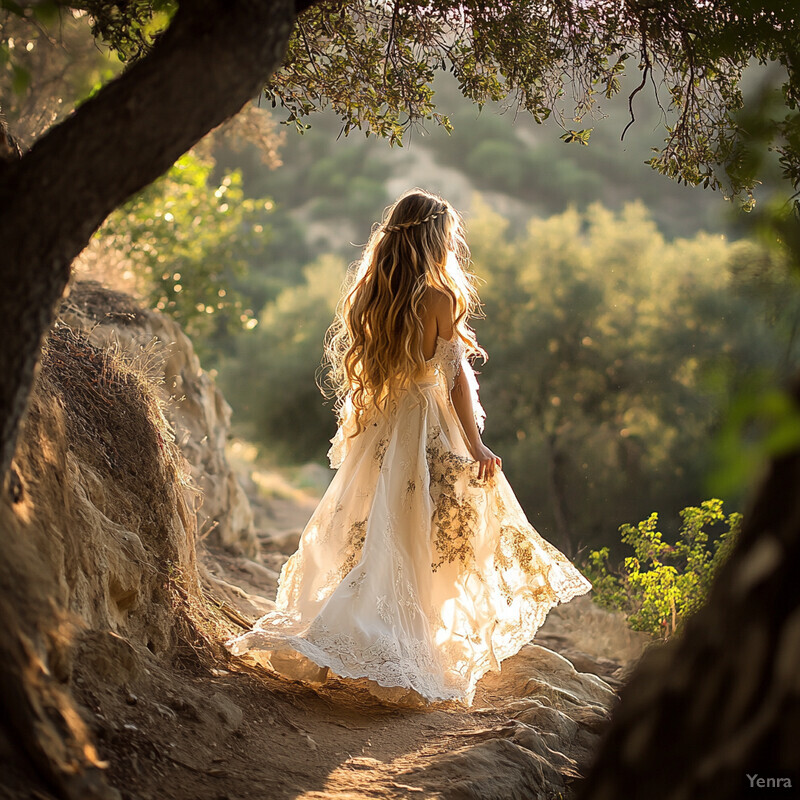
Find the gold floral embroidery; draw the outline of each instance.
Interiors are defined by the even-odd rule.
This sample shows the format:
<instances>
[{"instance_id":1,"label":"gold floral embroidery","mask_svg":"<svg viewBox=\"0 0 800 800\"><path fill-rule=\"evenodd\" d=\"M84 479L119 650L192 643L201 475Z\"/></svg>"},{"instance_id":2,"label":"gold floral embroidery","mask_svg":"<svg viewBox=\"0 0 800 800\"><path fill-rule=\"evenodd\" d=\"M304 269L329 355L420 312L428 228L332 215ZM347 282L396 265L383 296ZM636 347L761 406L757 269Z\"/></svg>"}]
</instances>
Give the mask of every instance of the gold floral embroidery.
<instances>
[{"instance_id":1,"label":"gold floral embroidery","mask_svg":"<svg viewBox=\"0 0 800 800\"><path fill-rule=\"evenodd\" d=\"M431 446L427 450L431 471L431 481L448 485L454 485L457 479L475 463L469 458Z\"/></svg>"},{"instance_id":2,"label":"gold floral embroidery","mask_svg":"<svg viewBox=\"0 0 800 800\"><path fill-rule=\"evenodd\" d=\"M512 605L513 601L513 594L509 586L502 573L498 573L498 580L500 587L501 592L503 596L506 601L507 605Z\"/></svg>"},{"instance_id":3,"label":"gold floral embroidery","mask_svg":"<svg viewBox=\"0 0 800 800\"><path fill-rule=\"evenodd\" d=\"M532 574L532 557L533 555L531 543L520 528L506 525L501 527L501 537L506 536L511 536L512 549L522 569L528 574Z\"/></svg>"},{"instance_id":4,"label":"gold floral embroidery","mask_svg":"<svg viewBox=\"0 0 800 800\"><path fill-rule=\"evenodd\" d=\"M437 425L432 430L426 450L430 474L431 493L434 500L433 520L435 533L434 542L440 558L430 566L435 573L444 563L451 563L457 559L466 566L474 565L474 554L472 540L478 519L475 507L468 497L456 489L456 483L465 472L470 471L475 462L471 459L447 450L442 446L440 439L441 430Z\"/></svg>"},{"instance_id":5,"label":"gold floral embroidery","mask_svg":"<svg viewBox=\"0 0 800 800\"><path fill-rule=\"evenodd\" d=\"M512 566L512 560L509 554L504 547L506 541L501 537L499 537L496 546L494 553L494 561L497 567L501 569L507 569Z\"/></svg>"},{"instance_id":6,"label":"gold floral embroidery","mask_svg":"<svg viewBox=\"0 0 800 800\"><path fill-rule=\"evenodd\" d=\"M389 441L389 436L384 436L378 441L373 455L374 459L379 466L382 467L384 458Z\"/></svg>"},{"instance_id":7,"label":"gold floral embroidery","mask_svg":"<svg viewBox=\"0 0 800 800\"><path fill-rule=\"evenodd\" d=\"M555 560L563 561L564 557L556 548L537 535L533 528L504 523L500 529L500 535L494 553L494 561L499 570L507 570L515 561L530 580L526 584L526 589L538 603L552 601L557 597L547 578L546 572L548 568L543 566L541 560L534 557L533 536L539 538L549 554L559 557ZM500 582L501 590L508 604L512 604L512 597L501 571ZM507 512L503 502L497 497L497 514L501 520Z\"/></svg>"},{"instance_id":8,"label":"gold floral embroidery","mask_svg":"<svg viewBox=\"0 0 800 800\"><path fill-rule=\"evenodd\" d=\"M537 533L535 529L529 525L515 525L503 523L500 528L500 536L494 554L496 564L504 570L511 566L509 556L514 558L529 577L541 577L542 582L548 586L547 577L542 569L541 559L534 558L533 543L538 544L545 552L550 560L560 564L571 563L559 549ZM503 521L520 515L511 515L501 497L495 496L495 516Z\"/></svg>"},{"instance_id":9,"label":"gold floral embroidery","mask_svg":"<svg viewBox=\"0 0 800 800\"><path fill-rule=\"evenodd\" d=\"M355 595L358 596L360 592L361 584L366 576L366 571L361 570L359 574L349 582L350 589L351 587L356 589Z\"/></svg>"},{"instance_id":10,"label":"gold floral embroidery","mask_svg":"<svg viewBox=\"0 0 800 800\"><path fill-rule=\"evenodd\" d=\"M504 622L499 629L499 635L501 638L512 637L518 633L519 629L518 623L514 622Z\"/></svg>"},{"instance_id":11,"label":"gold floral embroidery","mask_svg":"<svg viewBox=\"0 0 800 800\"><path fill-rule=\"evenodd\" d=\"M539 571L539 582L529 583L526 588L528 589L537 603L546 604L556 604L558 597L543 572Z\"/></svg>"},{"instance_id":12,"label":"gold floral embroidery","mask_svg":"<svg viewBox=\"0 0 800 800\"><path fill-rule=\"evenodd\" d=\"M406 492L407 494L413 493L416 489L416 484L414 480L413 479L409 479L407 483Z\"/></svg>"},{"instance_id":13,"label":"gold floral embroidery","mask_svg":"<svg viewBox=\"0 0 800 800\"><path fill-rule=\"evenodd\" d=\"M439 562L432 562L432 568L434 572L445 563L450 563L457 559L467 566L474 561L474 553L470 539L476 524L477 516L473 507L449 494L442 493L437 500L433 518L436 530L435 537L435 544L440 556Z\"/></svg>"},{"instance_id":14,"label":"gold floral embroidery","mask_svg":"<svg viewBox=\"0 0 800 800\"><path fill-rule=\"evenodd\" d=\"M347 541L343 563L340 568L340 574L342 579L351 571L359 559L365 538L367 522L365 519L352 524L347 535Z\"/></svg>"}]
</instances>

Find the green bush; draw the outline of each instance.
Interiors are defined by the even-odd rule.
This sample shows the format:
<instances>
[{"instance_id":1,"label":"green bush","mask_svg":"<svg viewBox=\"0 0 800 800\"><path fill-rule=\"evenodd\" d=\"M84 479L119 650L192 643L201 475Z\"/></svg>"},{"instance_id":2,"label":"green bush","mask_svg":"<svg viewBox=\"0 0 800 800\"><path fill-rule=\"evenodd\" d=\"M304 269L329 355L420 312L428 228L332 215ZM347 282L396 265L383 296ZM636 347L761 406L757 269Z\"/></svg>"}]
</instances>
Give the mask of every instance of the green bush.
<instances>
[{"instance_id":1,"label":"green bush","mask_svg":"<svg viewBox=\"0 0 800 800\"><path fill-rule=\"evenodd\" d=\"M254 327L253 310L247 307L248 298L234 287L246 284L251 265L263 259L267 242L271 234L270 217L274 204L268 197L250 198L244 196L241 173L237 170L221 176L218 183L211 179L213 163L188 152L184 155L161 177L110 215L96 235L143 280L149 305L174 317L194 340L202 358L212 354L214 349L206 346L207 339L222 328L230 332Z\"/></svg>"},{"instance_id":2,"label":"green bush","mask_svg":"<svg viewBox=\"0 0 800 800\"><path fill-rule=\"evenodd\" d=\"M739 513L724 514L722 500L712 499L701 502L700 507L689 507L680 512L681 520L679 539L675 544L666 543L658 527L658 516L655 512L637 525L625 524L620 527L621 540L633 549L634 555L626 557L616 569L609 568L609 547L591 551L583 570L594 587L594 600L603 607L623 611L631 627L666 639L681 629L684 622L704 603L716 571L729 554L740 528L741 517Z\"/></svg>"}]
</instances>

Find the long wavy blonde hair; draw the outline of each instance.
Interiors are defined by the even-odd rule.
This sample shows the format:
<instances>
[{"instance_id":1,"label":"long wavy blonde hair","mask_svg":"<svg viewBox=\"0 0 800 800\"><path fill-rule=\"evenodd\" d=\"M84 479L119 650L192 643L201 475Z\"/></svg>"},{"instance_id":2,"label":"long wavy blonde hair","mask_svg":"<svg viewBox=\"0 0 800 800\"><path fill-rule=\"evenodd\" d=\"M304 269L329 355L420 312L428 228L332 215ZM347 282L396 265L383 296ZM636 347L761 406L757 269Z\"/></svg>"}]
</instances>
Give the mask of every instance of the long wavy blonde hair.
<instances>
[{"instance_id":1,"label":"long wavy blonde hair","mask_svg":"<svg viewBox=\"0 0 800 800\"><path fill-rule=\"evenodd\" d=\"M326 335L323 363L327 362L327 388L320 386L324 393L338 397L335 407L339 421L343 419L346 401L351 402L356 418L355 435L364 429L368 417L375 412L386 414L402 389L407 387L427 369L422 349L423 323L421 314L423 298L428 287L434 287L452 298L455 306L454 335L465 343L467 356L480 355L485 362L487 356L468 323L472 317L483 316L476 286L477 278L469 268L469 252L460 215L442 197L414 188L385 210L382 222L375 225L361 258L350 267L337 308L335 318Z\"/></svg>"}]
</instances>

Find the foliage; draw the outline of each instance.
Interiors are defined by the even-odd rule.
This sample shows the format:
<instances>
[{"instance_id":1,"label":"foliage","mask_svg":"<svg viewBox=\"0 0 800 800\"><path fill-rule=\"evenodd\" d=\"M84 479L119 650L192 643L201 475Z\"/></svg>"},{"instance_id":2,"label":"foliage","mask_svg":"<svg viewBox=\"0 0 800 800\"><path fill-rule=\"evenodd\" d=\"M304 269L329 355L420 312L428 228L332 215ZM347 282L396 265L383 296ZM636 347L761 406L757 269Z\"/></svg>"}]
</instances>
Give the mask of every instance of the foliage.
<instances>
[{"instance_id":1,"label":"foliage","mask_svg":"<svg viewBox=\"0 0 800 800\"><path fill-rule=\"evenodd\" d=\"M178 8L174 0L93 0L77 0L68 3L72 8L88 13L92 22L94 36L106 42L118 53L120 60L125 61L135 60L147 51L155 38L167 25Z\"/></svg>"},{"instance_id":2,"label":"foliage","mask_svg":"<svg viewBox=\"0 0 800 800\"><path fill-rule=\"evenodd\" d=\"M235 353L221 364L219 382L234 410L234 417L250 437L269 443L270 449L283 461L304 461L314 457L324 457L327 441L335 433L335 421L330 405L326 406L314 380L322 361L324 333L332 320L346 268L345 261L326 255L304 269L304 282L285 290L262 311L257 327L245 336L239 337Z\"/></svg>"},{"instance_id":3,"label":"foliage","mask_svg":"<svg viewBox=\"0 0 800 800\"><path fill-rule=\"evenodd\" d=\"M758 247L705 234L666 242L641 206L633 204L617 215L598 205L531 222L527 231L515 236L504 219L484 208L469 221L469 236L487 317L476 324L478 336L491 357L487 366L477 365L487 417L485 441L504 458L504 470L530 518L542 534L572 552L582 544L606 544L623 520L684 506L703 491L712 453L708 445L729 399L760 368L773 375L789 373L800 359L800 343L790 338L791 325L768 310L776 303L800 303L800 293L789 285L763 286L759 297L747 290L740 269L735 281L730 270L759 255ZM220 374L221 385L238 418L249 423L259 438L291 461L324 458L335 420L312 382L322 351L322 334L332 318L340 266L332 262L312 280L287 289L265 310L256 329L243 333L237 351ZM741 496L727 495L726 502L741 502Z\"/></svg>"},{"instance_id":4,"label":"foliage","mask_svg":"<svg viewBox=\"0 0 800 800\"><path fill-rule=\"evenodd\" d=\"M790 6L744 0L699 4L691 0L680 0L666 4L621 4L526 0L506 5L442 0L424 4L402 0L389 4L355 0L344 5L332 0L314 5L299 18L284 65L266 89L268 97L288 110L287 122L303 127L305 116L329 104L340 118L344 134L356 128L401 143L404 131L414 120L431 119L449 128L450 120L436 111L432 83L435 69L449 70L456 77L462 94L477 104L506 99L541 121L555 115L565 128L564 140L586 144L590 129L578 127L586 116L596 115L598 98L610 98L619 92L632 54L637 56L641 82L630 94L631 119L635 95L646 87L658 69L664 95L666 139L649 162L658 171L687 184L712 186L748 198L753 185L740 160L740 143L747 135L734 116L743 103L739 82L743 67L752 60L780 62L789 71L784 86L786 105L794 113L800 86L792 61L797 48L795 10ZM788 119L775 122L771 137L786 160L785 175L797 184L800 154L793 131L797 123ZM573 89L574 104L565 108L565 88Z\"/></svg>"},{"instance_id":5,"label":"foliage","mask_svg":"<svg viewBox=\"0 0 800 800\"><path fill-rule=\"evenodd\" d=\"M502 114L502 104L488 102L480 113L459 92L454 80L437 76L437 98L441 108L447 108L453 124L452 134L434 127L415 143L430 149L438 162L463 172L479 190L489 193L501 192L526 204L525 215L547 216L564 211L570 205L583 210L592 202L600 202L611 208L620 208L623 201L639 199L645 203L662 231L669 235L692 235L699 230L722 230L730 225L722 219L725 208L718 197L667 181L654 180L651 170L642 161L649 156L652 130L660 125L661 113L655 101L648 96L637 102L637 125L628 132L623 143L618 136L628 112L627 105L620 96L603 105L610 118L593 131L590 147L564 147L552 133L556 123L549 121L540 126L525 115Z\"/></svg>"},{"instance_id":6,"label":"foliage","mask_svg":"<svg viewBox=\"0 0 800 800\"><path fill-rule=\"evenodd\" d=\"M230 286L243 279L251 262L263 256L265 241L269 235L268 215L274 204L267 198L244 198L240 172L225 174L217 185L208 185L212 165L190 154L184 156L162 177L111 215L96 234L134 270L145 278L148 286L148 301L153 307L168 312L182 324L189 334L202 338L219 329L251 328L256 324L252 309L245 307L242 295Z\"/></svg>"},{"instance_id":7,"label":"foliage","mask_svg":"<svg viewBox=\"0 0 800 800\"><path fill-rule=\"evenodd\" d=\"M665 141L648 161L654 169L685 184L718 187L750 204L755 181L747 159L749 130L737 116L743 102L740 84L742 70L749 62L776 62L783 68L782 115L770 118L765 142L779 153L783 175L800 190L800 118L797 111L800 77L794 62L798 47L794 5L742 0L708 3L685 0L653 4L526 0L496 4L457 0L375 2L371 0L325 0L312 5L297 19L283 66L264 89L268 98L287 112L286 121L304 130L306 116L327 106L335 110L345 134L358 129L400 145L409 126L420 120L431 120L450 130L451 120L437 109L432 79L438 70L451 72L464 96L478 105L501 100L528 112L538 123L552 116L561 123L565 143L587 144L593 127L582 127L586 118L599 117L598 99L607 100L620 93L630 65L636 64L641 80L628 96L632 123L637 95L650 85L664 111ZM80 0L64 3L41 0L28 6L3 0L3 14L26 17L72 11L90 15L94 35L109 44L124 61L144 56L170 20L182 16L173 0L136 0L124 3Z\"/></svg>"},{"instance_id":8,"label":"foliage","mask_svg":"<svg viewBox=\"0 0 800 800\"><path fill-rule=\"evenodd\" d=\"M73 106L115 75L120 69L119 61L108 58L108 53L97 47L92 37L88 18L60 12L55 3L45 2L19 7L18 13L9 10L9 4L0 1L0 120L5 118L14 136L24 148L70 111Z\"/></svg>"},{"instance_id":9,"label":"foliage","mask_svg":"<svg viewBox=\"0 0 800 800\"><path fill-rule=\"evenodd\" d=\"M732 549L741 525L741 515L737 513L724 514L722 500L713 499L702 502L700 506L687 507L680 512L681 522L678 540L673 544L667 543L658 527L658 514L654 513L637 525L625 524L620 527L621 541L633 549L634 555L626 557L617 570L609 567L609 547L591 551L584 566L584 573L593 584L595 602L604 607L622 611L633 628L666 638L680 630L686 619L704 603L715 574Z\"/></svg>"},{"instance_id":10,"label":"foliage","mask_svg":"<svg viewBox=\"0 0 800 800\"><path fill-rule=\"evenodd\" d=\"M59 0L34 0L27 2L0 0L0 73L5 72L15 95L25 95L35 74L41 83L44 71L59 72L74 71L79 81L88 74L80 61L94 62L96 67L89 90L76 86L73 101L85 97L112 78L118 69L108 64L97 46L87 52L81 47L73 33L83 30L87 23L94 38L106 43L121 62L134 60L148 51L158 33L166 27L177 7L175 0L126 0L122 2L107 2L103 0L74 0L70 3ZM11 99L11 118L17 117L16 103Z\"/></svg>"}]
</instances>

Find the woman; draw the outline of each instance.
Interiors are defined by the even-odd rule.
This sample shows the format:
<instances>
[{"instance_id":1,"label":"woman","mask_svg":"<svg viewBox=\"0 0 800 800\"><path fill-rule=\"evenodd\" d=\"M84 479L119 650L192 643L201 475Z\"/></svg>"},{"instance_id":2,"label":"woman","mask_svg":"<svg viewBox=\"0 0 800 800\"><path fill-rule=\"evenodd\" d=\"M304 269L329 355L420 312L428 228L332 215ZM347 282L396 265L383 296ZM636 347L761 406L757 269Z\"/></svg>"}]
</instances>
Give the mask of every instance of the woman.
<instances>
[{"instance_id":1,"label":"woman","mask_svg":"<svg viewBox=\"0 0 800 800\"><path fill-rule=\"evenodd\" d=\"M281 569L275 610L258 621L253 629L228 643L232 650L289 677L320 682L330 675L359 680L381 698L420 705L449 699L470 707L478 679L532 639L551 608L593 588L568 559L533 530L502 472L502 462L481 440L484 417L469 356L486 356L468 323L480 308L460 217L445 200L426 191L412 190L388 209L351 273L325 343L331 383L337 397L338 429L328 454L331 466L338 470L302 534L298 549Z\"/></svg>"}]
</instances>

